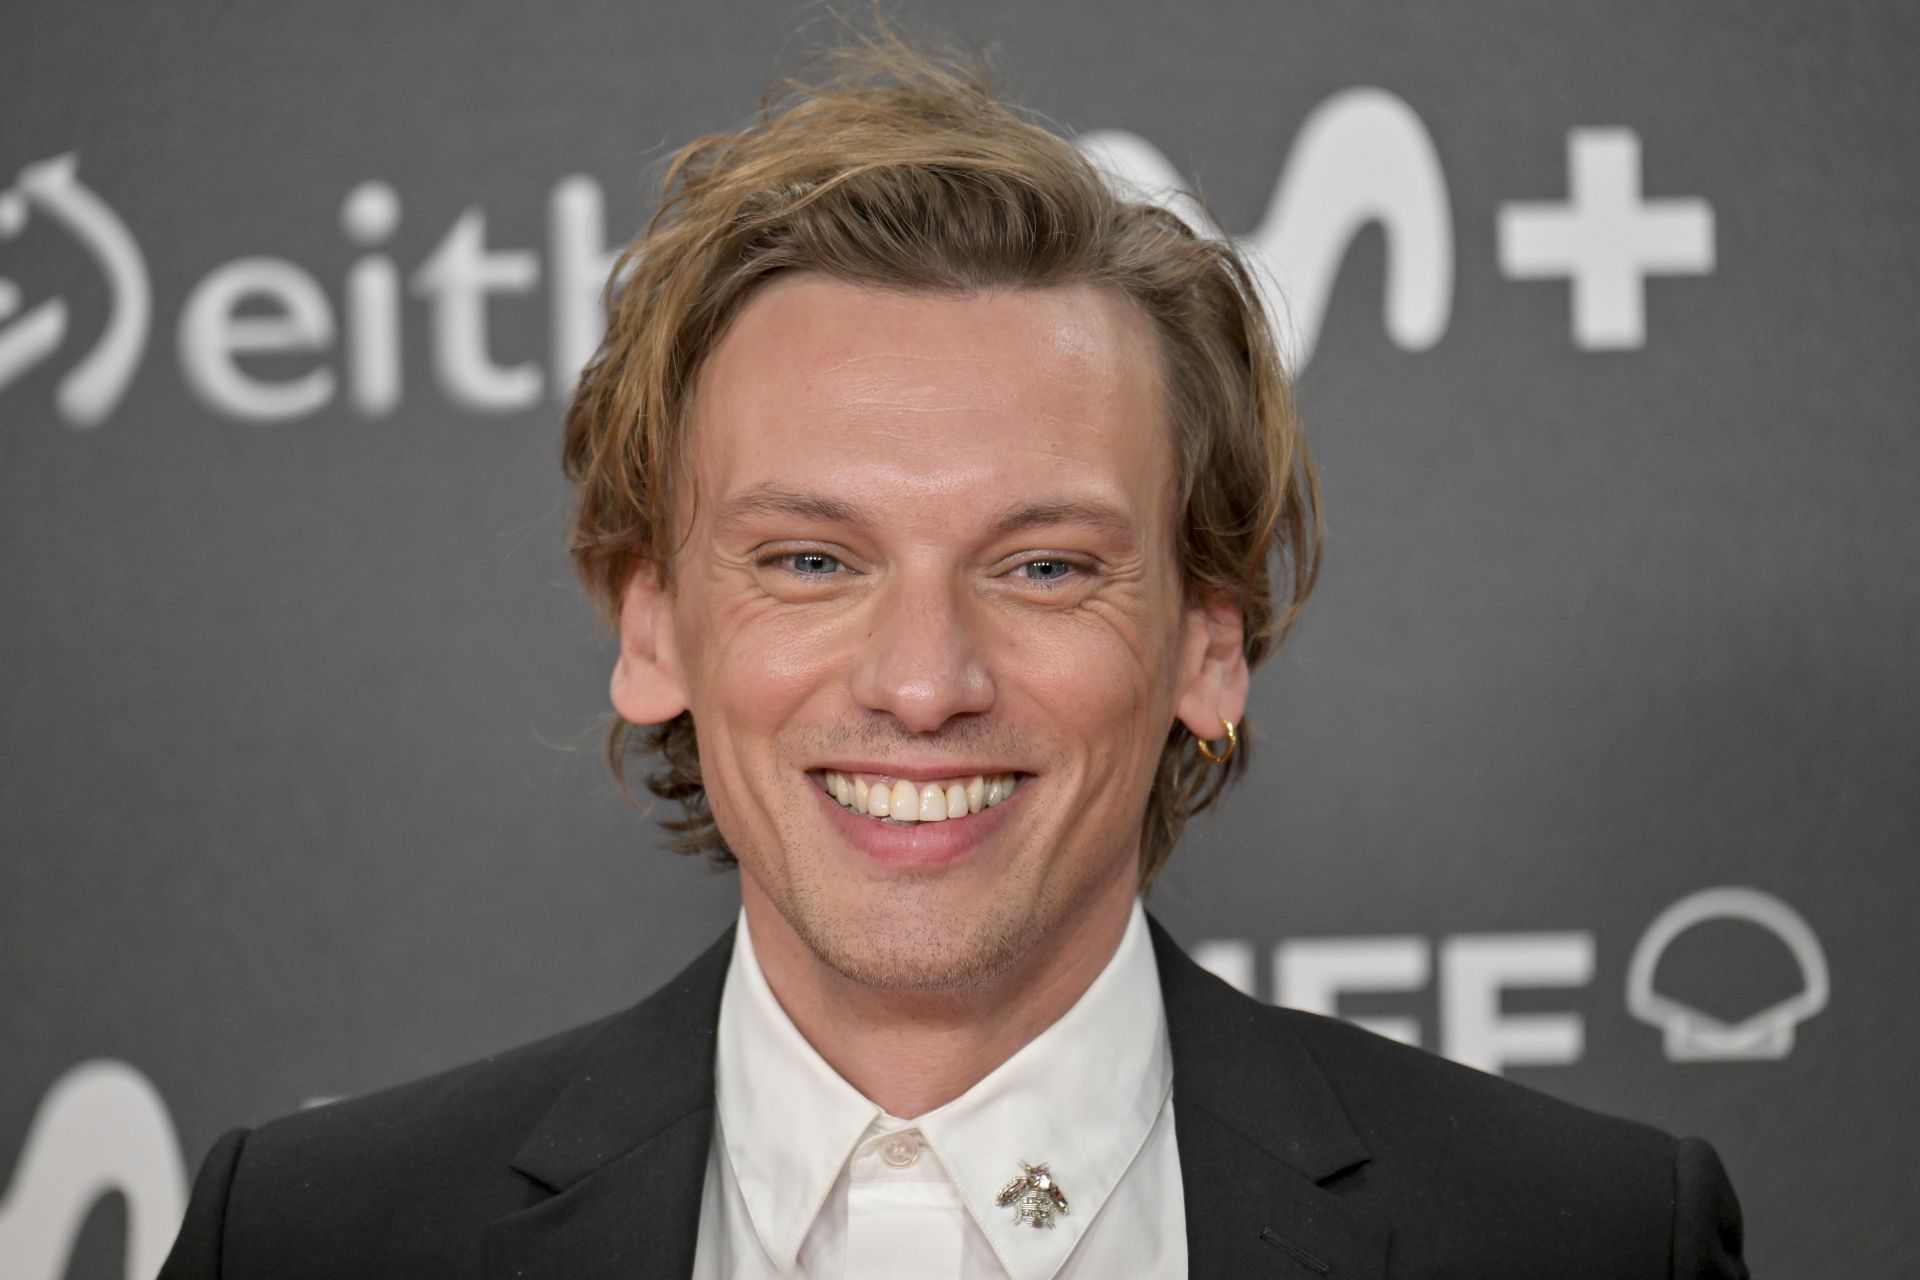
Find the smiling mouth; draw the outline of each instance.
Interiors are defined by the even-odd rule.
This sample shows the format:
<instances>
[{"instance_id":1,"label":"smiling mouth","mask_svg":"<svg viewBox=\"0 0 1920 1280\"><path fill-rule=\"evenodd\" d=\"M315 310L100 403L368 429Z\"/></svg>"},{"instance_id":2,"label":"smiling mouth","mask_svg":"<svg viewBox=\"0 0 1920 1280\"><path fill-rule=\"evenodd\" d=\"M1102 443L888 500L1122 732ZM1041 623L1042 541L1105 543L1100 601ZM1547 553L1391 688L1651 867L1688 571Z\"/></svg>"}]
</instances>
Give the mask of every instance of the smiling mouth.
<instances>
[{"instance_id":1,"label":"smiling mouth","mask_svg":"<svg viewBox=\"0 0 1920 1280\"><path fill-rule=\"evenodd\" d=\"M1013 793L1024 775L1008 773L917 782L869 774L850 774L829 770L811 775L829 796L852 812L875 820L904 825L961 819L1001 803Z\"/></svg>"}]
</instances>

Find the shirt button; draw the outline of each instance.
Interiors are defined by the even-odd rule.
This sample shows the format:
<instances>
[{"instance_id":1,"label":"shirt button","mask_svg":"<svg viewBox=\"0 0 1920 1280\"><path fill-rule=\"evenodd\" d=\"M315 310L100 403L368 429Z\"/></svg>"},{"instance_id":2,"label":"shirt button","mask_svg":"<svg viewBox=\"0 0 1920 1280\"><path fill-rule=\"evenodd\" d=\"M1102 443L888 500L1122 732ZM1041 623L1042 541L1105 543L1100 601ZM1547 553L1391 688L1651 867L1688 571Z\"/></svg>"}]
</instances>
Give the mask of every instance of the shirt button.
<instances>
[{"instance_id":1,"label":"shirt button","mask_svg":"<svg viewBox=\"0 0 1920 1280\"><path fill-rule=\"evenodd\" d=\"M883 1142L880 1149L881 1157L886 1164L894 1168L904 1168L913 1164L918 1158L921 1144L913 1134L902 1133L892 1136Z\"/></svg>"}]
</instances>

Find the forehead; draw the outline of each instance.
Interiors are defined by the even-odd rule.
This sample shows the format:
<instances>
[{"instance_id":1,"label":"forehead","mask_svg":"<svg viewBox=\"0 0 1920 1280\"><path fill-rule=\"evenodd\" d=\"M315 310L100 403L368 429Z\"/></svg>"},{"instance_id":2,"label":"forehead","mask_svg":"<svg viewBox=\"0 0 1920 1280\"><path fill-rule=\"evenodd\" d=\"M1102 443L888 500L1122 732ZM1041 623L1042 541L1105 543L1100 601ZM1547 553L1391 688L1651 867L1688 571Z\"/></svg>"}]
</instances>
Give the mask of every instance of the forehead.
<instances>
[{"instance_id":1,"label":"forehead","mask_svg":"<svg viewBox=\"0 0 1920 1280\"><path fill-rule=\"evenodd\" d=\"M704 515L734 496L775 487L862 500L887 512L890 523L954 524L989 515L982 502L1097 502L1124 510L1144 538L1161 533L1170 518L1174 453L1160 377L1160 356L1149 323L1131 301L1115 291L1093 286L1016 288L960 294L872 288L803 272L768 283L744 306L703 367L694 398L689 446L699 508Z\"/></svg>"}]
</instances>

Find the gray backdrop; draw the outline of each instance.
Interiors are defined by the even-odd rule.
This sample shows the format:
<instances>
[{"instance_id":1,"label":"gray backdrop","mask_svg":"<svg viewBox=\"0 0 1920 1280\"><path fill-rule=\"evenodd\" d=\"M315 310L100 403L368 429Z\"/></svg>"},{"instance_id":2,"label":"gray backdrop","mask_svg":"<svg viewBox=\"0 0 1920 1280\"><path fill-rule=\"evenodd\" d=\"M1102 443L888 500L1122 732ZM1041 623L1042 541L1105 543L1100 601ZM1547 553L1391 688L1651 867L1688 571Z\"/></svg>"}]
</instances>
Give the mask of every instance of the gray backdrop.
<instances>
[{"instance_id":1,"label":"gray backdrop","mask_svg":"<svg viewBox=\"0 0 1920 1280\"><path fill-rule=\"evenodd\" d=\"M1332 526L1324 582L1293 643L1256 683L1256 769L1223 813L1190 834L1152 903L1173 932L1258 995L1336 1009L1564 1097L1716 1141L1745 1200L1753 1262L1766 1277L1915 1275L1916 847L1916 541L1916 13L1913 5L1376 3L1015 4L929 5L934 25L997 48L1012 92L1075 131L1098 131L1138 181L1177 174L1258 250L1288 296ZM123 5L27 0L0 27L0 978L0 1277L142 1275L168 1244L190 1170L222 1129L444 1067L629 1004L693 955L734 909L733 881L663 853L657 832L613 793L597 754L610 650L568 574L556 427L602 252L637 229L664 148L741 118L814 10L786 4Z\"/></svg>"}]
</instances>

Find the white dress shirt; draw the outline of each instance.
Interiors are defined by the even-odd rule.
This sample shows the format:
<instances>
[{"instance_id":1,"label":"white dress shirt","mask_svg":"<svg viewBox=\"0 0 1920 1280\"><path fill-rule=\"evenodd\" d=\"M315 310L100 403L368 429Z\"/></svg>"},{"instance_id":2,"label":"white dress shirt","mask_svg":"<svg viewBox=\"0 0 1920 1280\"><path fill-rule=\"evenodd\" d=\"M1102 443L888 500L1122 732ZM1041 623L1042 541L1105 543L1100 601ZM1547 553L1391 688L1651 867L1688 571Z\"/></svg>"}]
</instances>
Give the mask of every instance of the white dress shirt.
<instances>
[{"instance_id":1,"label":"white dress shirt","mask_svg":"<svg viewBox=\"0 0 1920 1280\"><path fill-rule=\"evenodd\" d=\"M841 1078L798 1032L772 993L759 967L743 912L721 1004L716 1051L716 1118L699 1223L694 1280L1110 1280L1118 1276L1181 1280L1187 1275L1184 1208L1171 1098L1172 1064L1158 975L1143 912L1138 902L1115 955L1076 1004L1054 1024L959 1098L916 1119L892 1117ZM1047 1229L1014 1222L1014 1209L995 1205L999 1190L1022 1172L1021 1161L1047 1164L1070 1205Z\"/></svg>"}]
</instances>

